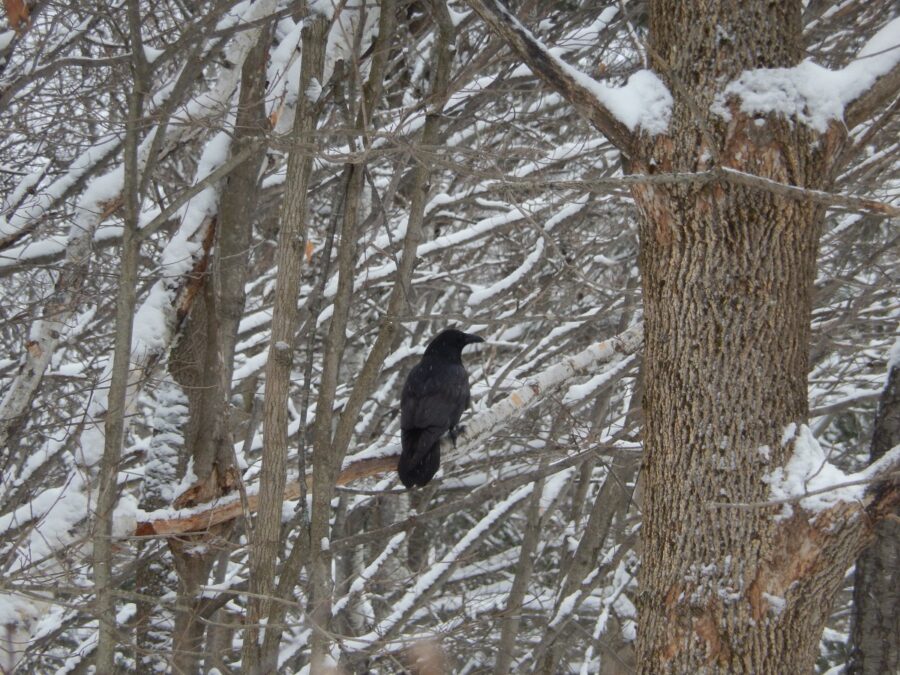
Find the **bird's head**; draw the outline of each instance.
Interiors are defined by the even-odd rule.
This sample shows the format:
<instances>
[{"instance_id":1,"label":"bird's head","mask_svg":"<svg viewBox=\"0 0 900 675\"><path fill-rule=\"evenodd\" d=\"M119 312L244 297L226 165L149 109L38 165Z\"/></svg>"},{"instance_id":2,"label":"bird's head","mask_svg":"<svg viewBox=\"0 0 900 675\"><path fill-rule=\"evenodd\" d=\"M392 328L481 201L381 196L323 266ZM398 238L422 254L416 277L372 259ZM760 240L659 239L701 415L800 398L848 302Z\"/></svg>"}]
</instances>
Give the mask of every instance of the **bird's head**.
<instances>
[{"instance_id":1,"label":"bird's head","mask_svg":"<svg viewBox=\"0 0 900 675\"><path fill-rule=\"evenodd\" d=\"M483 338L477 335L468 333L455 329L446 329L433 338L426 348L425 355L443 356L456 359L460 358L462 350L469 344L484 342Z\"/></svg>"}]
</instances>

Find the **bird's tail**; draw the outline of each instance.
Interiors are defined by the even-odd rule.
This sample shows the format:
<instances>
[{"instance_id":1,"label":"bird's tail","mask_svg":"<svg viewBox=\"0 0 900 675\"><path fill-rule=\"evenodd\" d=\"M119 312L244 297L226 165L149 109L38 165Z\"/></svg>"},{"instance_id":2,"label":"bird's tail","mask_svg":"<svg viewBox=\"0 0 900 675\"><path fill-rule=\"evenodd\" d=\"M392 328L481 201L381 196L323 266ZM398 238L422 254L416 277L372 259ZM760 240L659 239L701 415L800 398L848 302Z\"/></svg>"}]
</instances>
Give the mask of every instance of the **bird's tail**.
<instances>
[{"instance_id":1,"label":"bird's tail","mask_svg":"<svg viewBox=\"0 0 900 675\"><path fill-rule=\"evenodd\" d=\"M426 428L405 430L401 431L402 450L398 466L399 479L407 489L417 486L421 487L427 484L438 471L440 464L440 439L443 431L439 429Z\"/></svg>"}]
</instances>

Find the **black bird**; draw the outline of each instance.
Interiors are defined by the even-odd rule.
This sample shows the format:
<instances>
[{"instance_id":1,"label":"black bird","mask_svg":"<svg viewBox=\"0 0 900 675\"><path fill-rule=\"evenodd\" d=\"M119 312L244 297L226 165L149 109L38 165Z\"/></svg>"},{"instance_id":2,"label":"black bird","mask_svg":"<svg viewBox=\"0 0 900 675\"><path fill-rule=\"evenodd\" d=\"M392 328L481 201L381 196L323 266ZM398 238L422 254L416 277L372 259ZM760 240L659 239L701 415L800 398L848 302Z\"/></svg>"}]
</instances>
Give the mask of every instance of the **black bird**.
<instances>
[{"instance_id":1,"label":"black bird","mask_svg":"<svg viewBox=\"0 0 900 675\"><path fill-rule=\"evenodd\" d=\"M437 472L440 464L440 438L449 431L455 441L458 423L465 408L469 405L470 397L467 373L461 362L461 351L469 344L483 342L483 338L454 329L447 329L438 334L428 345L421 360L408 374L401 396L401 435L402 451L398 466L399 478L406 488L426 485Z\"/></svg>"}]
</instances>

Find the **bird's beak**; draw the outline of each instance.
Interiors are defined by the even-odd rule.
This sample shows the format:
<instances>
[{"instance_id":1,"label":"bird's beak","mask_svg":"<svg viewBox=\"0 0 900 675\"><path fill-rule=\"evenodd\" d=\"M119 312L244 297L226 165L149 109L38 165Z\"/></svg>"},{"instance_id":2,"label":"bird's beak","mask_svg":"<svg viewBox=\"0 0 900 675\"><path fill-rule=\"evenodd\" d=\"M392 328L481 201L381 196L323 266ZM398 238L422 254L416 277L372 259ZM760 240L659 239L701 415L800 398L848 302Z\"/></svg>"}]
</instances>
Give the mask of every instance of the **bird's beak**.
<instances>
[{"instance_id":1,"label":"bird's beak","mask_svg":"<svg viewBox=\"0 0 900 675\"><path fill-rule=\"evenodd\" d=\"M466 339L466 344L480 343L485 342L483 338L477 335L471 334L467 334Z\"/></svg>"}]
</instances>

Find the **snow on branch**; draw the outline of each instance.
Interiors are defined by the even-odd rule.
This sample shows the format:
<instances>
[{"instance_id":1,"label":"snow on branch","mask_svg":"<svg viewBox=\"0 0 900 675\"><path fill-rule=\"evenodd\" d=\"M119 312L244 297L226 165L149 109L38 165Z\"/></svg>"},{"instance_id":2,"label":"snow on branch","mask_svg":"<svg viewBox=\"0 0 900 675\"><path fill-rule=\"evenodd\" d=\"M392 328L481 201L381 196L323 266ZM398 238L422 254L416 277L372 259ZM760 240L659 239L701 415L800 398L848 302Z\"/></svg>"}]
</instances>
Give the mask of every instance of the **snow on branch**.
<instances>
[{"instance_id":1,"label":"snow on branch","mask_svg":"<svg viewBox=\"0 0 900 675\"><path fill-rule=\"evenodd\" d=\"M473 290L468 299L467 303L470 308L476 307L517 285L520 281L534 269L543 254L544 246L544 237L560 222L579 213L588 202L589 195L584 194L565 206L545 223L532 251L518 267L510 274L486 287L476 287L470 284Z\"/></svg>"},{"instance_id":2,"label":"snow on branch","mask_svg":"<svg viewBox=\"0 0 900 675\"><path fill-rule=\"evenodd\" d=\"M219 198L219 184L208 186L182 207L180 226L164 249L160 265L161 277L151 289L148 297L137 310L134 319L128 384L124 406L126 420L131 420L146 376L171 343L180 319L186 316L200 288L212 243ZM104 385L95 391L88 407L87 417L89 424L81 438L82 460L86 466L91 466L100 459L104 445L105 427L102 421L106 413L108 388ZM198 163L196 181L200 182L227 160L232 137L224 131L216 135L206 145ZM110 357L100 382L108 384L113 361Z\"/></svg>"},{"instance_id":3,"label":"snow on branch","mask_svg":"<svg viewBox=\"0 0 900 675\"><path fill-rule=\"evenodd\" d=\"M439 561L430 566L427 572L419 577L415 585L393 607L393 611L379 623L375 629L366 635L343 641L343 648L354 651L365 650L374 643L384 641L406 622L412 615L448 578L456 566L460 558L470 549L485 539L485 535L514 507L530 495L534 488L533 483L519 488L495 506Z\"/></svg>"},{"instance_id":4,"label":"snow on branch","mask_svg":"<svg viewBox=\"0 0 900 675\"><path fill-rule=\"evenodd\" d=\"M543 399L550 393L588 369L604 364L616 364L637 351L643 341L643 324L636 324L619 335L592 345L584 350L546 369L488 409L477 413L466 422L464 430L457 435L455 447L448 439L443 440L442 451L451 457L465 453L467 448L480 443L485 439L508 425L530 406ZM352 468L357 462L378 458L400 456L400 447L397 442L388 445L371 448L345 459L343 472Z\"/></svg>"},{"instance_id":5,"label":"snow on branch","mask_svg":"<svg viewBox=\"0 0 900 675\"><path fill-rule=\"evenodd\" d=\"M366 567L352 583L345 596L336 601L332 607L332 616L336 615L345 608L353 596L357 595L364 590L366 582L372 579L377 572L388 558L397 549L407 536L407 532L400 532L392 537L379 555L371 564Z\"/></svg>"},{"instance_id":6,"label":"snow on branch","mask_svg":"<svg viewBox=\"0 0 900 675\"><path fill-rule=\"evenodd\" d=\"M74 159L66 170L46 188L35 190L35 183L44 175L39 173L27 176L17 190L25 194L34 191L35 195L9 214L0 214L0 251L8 249L26 235L82 181L98 170L107 160L121 150L122 141L118 133L102 138ZM142 142L140 153L146 155L152 145L154 135L164 134L169 147L174 145L199 122L220 114L233 94L239 82L241 65L258 37L260 28L240 32L226 51L233 67L223 70L208 90L204 90L175 113L176 124L162 125L150 131ZM7 252L0 261L5 265L58 253L63 245L59 238L51 237ZM275 11L275 0L267 0L246 7L244 16L228 16L228 24L255 22ZM173 82L168 82L152 95L148 119L160 113L171 103L170 98L181 94ZM220 41L211 41L206 50L221 47ZM102 177L92 179L94 183L108 179ZM13 205L16 201L13 197L7 200ZM141 161L148 161L145 155Z\"/></svg>"},{"instance_id":7,"label":"snow on branch","mask_svg":"<svg viewBox=\"0 0 900 675\"><path fill-rule=\"evenodd\" d=\"M794 514L792 504L797 503L803 510L815 514L831 508L841 502L862 502L871 484L881 479L890 478L900 464L900 446L895 446L882 457L861 471L851 474L846 474L828 461L826 453L812 433L808 426L791 424L785 430L783 444L793 443L793 452L785 466L776 468L764 476L763 480L770 488L770 501L758 505L763 506L782 504L782 510L775 520L785 520Z\"/></svg>"},{"instance_id":8,"label":"snow on branch","mask_svg":"<svg viewBox=\"0 0 900 675\"><path fill-rule=\"evenodd\" d=\"M634 135L639 127L651 134L663 133L667 128L671 111L672 97L665 85L651 70L640 70L632 75L624 87L614 87L597 81L557 57L511 14L500 0L467 0L469 5L517 54L532 71L577 108L622 151L629 154L634 142Z\"/></svg>"},{"instance_id":9,"label":"snow on branch","mask_svg":"<svg viewBox=\"0 0 900 675\"><path fill-rule=\"evenodd\" d=\"M66 248L66 259L49 302L45 306L43 317L32 325L21 367L0 405L0 447L27 422L26 415L42 377L59 344L67 337L69 320L79 306L76 299L92 262L91 241L99 224L117 210L122 198L124 170L121 164L109 172L92 180L78 201ZM150 297L145 305L157 310L161 298L172 304L157 313L147 310L136 318L132 349L133 354L125 407L133 411L148 367L169 343L173 330L170 315L186 311L193 293L189 282L211 244L212 221L218 208L217 186L209 185L182 207L182 226L163 254L163 265L169 276L165 290ZM91 469L102 453L107 390L102 386L94 392L86 416L88 422L80 439L79 469L63 487L43 492L40 502L45 508L28 512L16 512L13 520L0 526L16 527L33 526L29 538L22 546L21 558L33 557L36 549L48 556L71 542L75 525L89 515ZM213 99L226 106L237 84L233 70L240 72L240 65L254 43L257 30L243 33L235 40L239 47L229 53L236 66L216 81L211 88L188 103L184 110L209 110ZM223 131L209 142L198 165L198 184L226 162L231 137ZM146 165L155 135L165 132L167 141L179 138L191 127L175 125L166 132L162 125L148 132L138 150L138 171ZM131 530L136 507L133 499L124 497L116 516ZM254 16L262 16L275 8L273 0L254 4ZM105 373L101 380L109 386Z\"/></svg>"},{"instance_id":10,"label":"snow on branch","mask_svg":"<svg viewBox=\"0 0 900 675\"><path fill-rule=\"evenodd\" d=\"M619 335L598 343L548 368L490 408L474 415L458 435L455 449L449 439L442 440L442 450L452 458L512 423L523 411L586 370L606 364L616 366L639 349L643 339L643 325L638 323ZM167 509L141 514L134 533L138 536L165 536L206 530L214 525L237 518L245 512L237 495L230 495L214 503L181 510ZM337 485L346 485L354 481L395 470L400 448L398 442L369 448L345 459L342 469L336 481ZM247 504L249 512L255 512L258 504L258 485L247 487ZM301 492L299 481L286 485L285 500L299 499ZM310 484L311 474L304 479Z\"/></svg>"},{"instance_id":11,"label":"snow on branch","mask_svg":"<svg viewBox=\"0 0 900 675\"><path fill-rule=\"evenodd\" d=\"M93 180L78 202L68 236L65 261L57 278L53 292L45 303L41 317L32 324L20 361L20 367L0 405L0 447L6 447L8 439L25 424L25 417L52 356L66 335L68 322L76 310L82 286L88 275L92 255L90 244L94 232L101 221L117 210L121 202L121 188L124 172L122 164L108 173Z\"/></svg>"},{"instance_id":12,"label":"snow on branch","mask_svg":"<svg viewBox=\"0 0 900 675\"><path fill-rule=\"evenodd\" d=\"M136 312L134 323L134 335L132 345L133 361L142 362L144 353L154 353L168 346L175 326L175 311L178 297L200 258L208 252L208 234L218 210L219 184L208 185L181 209L181 225L163 250L159 269L161 278L152 287L148 297ZM205 147L197 167L195 183L199 183L227 161L231 140L229 133L223 131L216 135Z\"/></svg>"},{"instance_id":13,"label":"snow on branch","mask_svg":"<svg viewBox=\"0 0 900 675\"><path fill-rule=\"evenodd\" d=\"M823 133L831 120L843 120L845 108L871 90L879 79L892 73L896 75L900 64L900 17L886 24L860 51L856 59L842 69L830 70L816 64L808 59L793 68L754 69L745 71L719 94L713 104L712 112L726 119L731 118L726 102L735 98L741 111L748 115L776 113L795 120Z\"/></svg>"},{"instance_id":14,"label":"snow on branch","mask_svg":"<svg viewBox=\"0 0 900 675\"><path fill-rule=\"evenodd\" d=\"M102 162L121 148L121 139L114 134L103 138L90 147L73 160L66 171L46 188L36 192L33 198L24 201L21 207L7 215L0 215L0 250L6 250L31 230L54 207L84 178L101 166ZM44 175L42 170L32 175L26 176L17 190L21 191L24 195L35 189L35 183ZM7 200L14 206L18 200L13 196Z\"/></svg>"}]
</instances>

